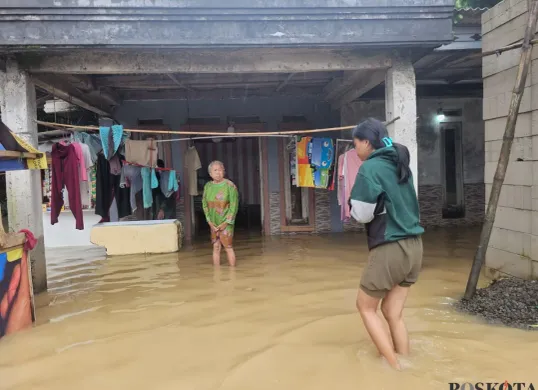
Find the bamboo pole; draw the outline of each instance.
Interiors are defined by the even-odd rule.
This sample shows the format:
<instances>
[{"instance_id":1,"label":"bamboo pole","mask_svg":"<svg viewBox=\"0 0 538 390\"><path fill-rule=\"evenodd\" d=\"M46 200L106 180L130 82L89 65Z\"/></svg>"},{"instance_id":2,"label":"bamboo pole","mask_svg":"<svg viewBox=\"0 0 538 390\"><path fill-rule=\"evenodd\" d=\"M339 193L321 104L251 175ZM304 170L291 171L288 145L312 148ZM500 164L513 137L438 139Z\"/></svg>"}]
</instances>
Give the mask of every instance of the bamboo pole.
<instances>
[{"instance_id":1,"label":"bamboo pole","mask_svg":"<svg viewBox=\"0 0 538 390\"><path fill-rule=\"evenodd\" d=\"M319 129L299 130L268 132L255 132L235 133L234 137L274 136L285 135L306 134L326 132L346 130L352 129L356 126L345 126L343 127L323 128ZM221 138L224 136L229 135L229 133L217 132L200 132L184 131L162 130L140 129L124 129L125 132L154 134L183 135L188 135L193 136L197 135L204 136L215 136ZM59 127L66 128L66 131L99 131L99 127L95 126L79 126L49 122L39 121L35 121L37 124L48 127L55 128ZM389 125L400 119L399 116L383 124ZM42 132L39 134L45 134L48 132Z\"/></svg>"},{"instance_id":2,"label":"bamboo pole","mask_svg":"<svg viewBox=\"0 0 538 390\"><path fill-rule=\"evenodd\" d=\"M473 262L465 292L464 299L471 299L475 294L480 273L488 246L496 214L499 199L508 166L515 130L519 110L531 61L532 50L531 39L535 34L538 16L538 0L533 0L530 4L532 7L529 12L529 17L523 41L520 61L514 89L512 95L500 154L484 222L482 229L480 240Z\"/></svg>"}]
</instances>

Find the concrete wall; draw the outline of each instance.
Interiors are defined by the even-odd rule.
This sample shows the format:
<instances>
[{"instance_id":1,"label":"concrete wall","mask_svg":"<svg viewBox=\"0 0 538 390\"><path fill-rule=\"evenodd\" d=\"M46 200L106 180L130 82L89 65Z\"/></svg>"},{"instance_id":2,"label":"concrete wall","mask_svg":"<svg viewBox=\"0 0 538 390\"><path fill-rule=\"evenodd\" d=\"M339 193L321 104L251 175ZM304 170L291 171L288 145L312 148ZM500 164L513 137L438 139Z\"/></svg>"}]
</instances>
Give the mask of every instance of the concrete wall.
<instances>
[{"instance_id":1,"label":"concrete wall","mask_svg":"<svg viewBox=\"0 0 538 390\"><path fill-rule=\"evenodd\" d=\"M538 111L537 85L538 79L538 49L534 48L532 55L533 60L521 106L507 173L501 193L494 228L487 253L486 262L487 271L492 275L501 273L526 278L538 278L538 164L538 126L536 122ZM520 54L520 50L514 50L502 55L485 57L483 61L484 87L485 153L485 178L487 199L488 200L500 152L506 119L512 91L514 86ZM482 19L483 41L483 51L495 49L522 39L528 16L526 0L506 0L484 14Z\"/></svg>"},{"instance_id":2,"label":"concrete wall","mask_svg":"<svg viewBox=\"0 0 538 390\"><path fill-rule=\"evenodd\" d=\"M473 225L481 223L484 213L484 125L482 119L482 99L422 99L418 97L417 102L417 111L419 118L417 122L418 164L418 188L422 222L427 226ZM436 117L438 108L445 110L462 110L463 176L464 189L465 217L460 219L442 219L443 197L441 150L441 142L438 122ZM369 116L384 120L385 110L384 101L358 101L344 107L341 112L342 125L352 125ZM351 136L349 131L342 136Z\"/></svg>"}]
</instances>

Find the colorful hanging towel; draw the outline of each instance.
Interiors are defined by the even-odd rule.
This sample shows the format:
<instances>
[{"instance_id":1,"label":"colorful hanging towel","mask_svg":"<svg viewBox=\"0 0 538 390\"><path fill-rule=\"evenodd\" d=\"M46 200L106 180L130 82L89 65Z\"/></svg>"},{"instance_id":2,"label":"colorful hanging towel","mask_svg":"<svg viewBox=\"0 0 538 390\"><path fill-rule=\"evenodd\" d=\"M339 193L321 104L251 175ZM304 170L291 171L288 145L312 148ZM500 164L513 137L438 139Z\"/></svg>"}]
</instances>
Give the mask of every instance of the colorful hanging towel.
<instances>
[{"instance_id":1,"label":"colorful hanging towel","mask_svg":"<svg viewBox=\"0 0 538 390\"><path fill-rule=\"evenodd\" d=\"M313 172L310 161L311 152L312 148L311 141L312 137L297 137L297 144L296 148L297 152L297 187L314 187L313 176Z\"/></svg>"},{"instance_id":2,"label":"colorful hanging towel","mask_svg":"<svg viewBox=\"0 0 538 390\"><path fill-rule=\"evenodd\" d=\"M334 143L332 139L326 138L297 137L297 166L298 178L297 187L313 187L326 189L330 187L334 166Z\"/></svg>"},{"instance_id":3,"label":"colorful hanging towel","mask_svg":"<svg viewBox=\"0 0 538 390\"><path fill-rule=\"evenodd\" d=\"M314 167L314 184L316 188L328 188L330 183L331 172L333 165L334 147L332 139L326 138L312 138L312 152L311 163Z\"/></svg>"}]
</instances>

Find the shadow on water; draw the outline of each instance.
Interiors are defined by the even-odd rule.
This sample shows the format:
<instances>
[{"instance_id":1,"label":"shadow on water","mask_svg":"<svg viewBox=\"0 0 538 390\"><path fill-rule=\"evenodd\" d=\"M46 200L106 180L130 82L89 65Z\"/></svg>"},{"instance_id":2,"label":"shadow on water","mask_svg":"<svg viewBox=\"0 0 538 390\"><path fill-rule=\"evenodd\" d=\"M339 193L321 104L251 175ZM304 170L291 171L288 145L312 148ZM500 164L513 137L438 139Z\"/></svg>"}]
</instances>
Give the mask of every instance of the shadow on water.
<instances>
[{"instance_id":1,"label":"shadow on water","mask_svg":"<svg viewBox=\"0 0 538 390\"><path fill-rule=\"evenodd\" d=\"M406 314L413 352L403 372L392 372L378 357L353 307L360 276L368 256L364 234L304 235L265 238L240 234L236 237L237 269L224 266L215 269L211 264L211 245L204 239L176 254L104 258L102 251L73 249L49 253L49 292L38 297L38 324L34 329L7 337L0 342L0 389L191 389L323 389L332 388L413 389L448 388L448 382L504 381L527 382L538 379L534 374L538 353L536 333L487 325L456 312L451 305L463 292L479 235L476 229L440 229L427 232L424 239L425 254L423 271L408 300Z\"/></svg>"}]
</instances>

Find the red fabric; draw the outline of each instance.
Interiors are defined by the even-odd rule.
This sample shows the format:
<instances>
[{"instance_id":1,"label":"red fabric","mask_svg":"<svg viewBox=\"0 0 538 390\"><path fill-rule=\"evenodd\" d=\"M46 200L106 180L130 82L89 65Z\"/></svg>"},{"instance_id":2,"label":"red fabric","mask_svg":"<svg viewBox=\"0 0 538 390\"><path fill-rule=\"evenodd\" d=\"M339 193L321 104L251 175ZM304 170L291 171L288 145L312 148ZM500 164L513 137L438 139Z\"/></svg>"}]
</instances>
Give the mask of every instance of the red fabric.
<instances>
[{"instance_id":1,"label":"red fabric","mask_svg":"<svg viewBox=\"0 0 538 390\"><path fill-rule=\"evenodd\" d=\"M51 151L52 160L52 172L51 195L51 225L58 223L58 218L64 203L62 193L64 186L67 188L69 199L69 206L76 220L76 229L80 230L84 230L82 207L80 189L79 163L74 146L70 145L54 144Z\"/></svg>"},{"instance_id":2,"label":"red fabric","mask_svg":"<svg viewBox=\"0 0 538 390\"><path fill-rule=\"evenodd\" d=\"M34 236L32 232L26 229L24 229L20 231L20 233L24 233L26 236L26 240L24 245L24 249L25 251L29 251L33 249L37 244L37 240Z\"/></svg>"}]
</instances>

